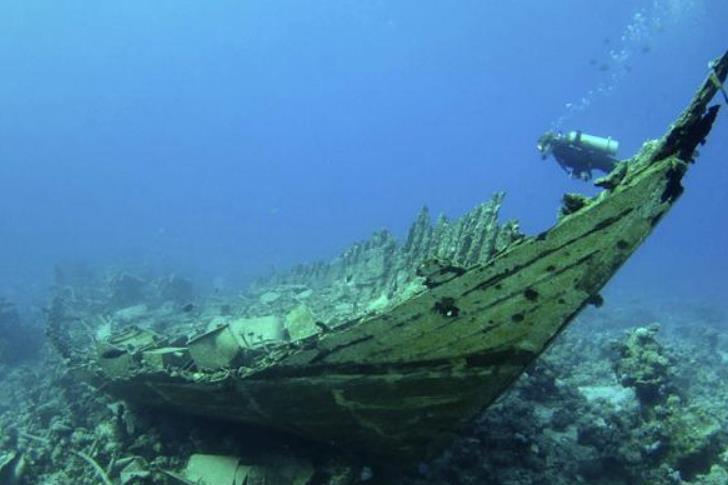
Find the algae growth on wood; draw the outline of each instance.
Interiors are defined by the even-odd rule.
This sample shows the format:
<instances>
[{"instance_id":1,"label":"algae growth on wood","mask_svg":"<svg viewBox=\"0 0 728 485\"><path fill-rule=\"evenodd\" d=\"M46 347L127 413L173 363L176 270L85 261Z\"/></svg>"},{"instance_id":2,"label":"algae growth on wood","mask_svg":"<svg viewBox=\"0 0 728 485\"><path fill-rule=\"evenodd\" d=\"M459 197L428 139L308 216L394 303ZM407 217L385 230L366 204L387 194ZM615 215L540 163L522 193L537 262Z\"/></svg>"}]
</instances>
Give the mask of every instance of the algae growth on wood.
<instances>
[{"instance_id":1,"label":"algae growth on wood","mask_svg":"<svg viewBox=\"0 0 728 485\"><path fill-rule=\"evenodd\" d=\"M357 244L330 263L303 265L257 284L245 298L185 305L169 306L161 295L128 307L128 294L176 295L185 288L179 281L145 282L124 273L110 278L108 292L97 289L94 297L60 290L49 313L48 333L61 353L87 379L105 391L132 402L265 427L376 456L417 460L436 453L509 386L587 304L601 304L600 290L645 239L683 192L681 181L718 114L718 106L707 107L728 73L728 54L714 63L714 74L701 86L690 105L660 140L648 141L639 152L596 183L605 190L592 199L567 194L557 225L536 237L523 237L515 222L498 223L502 193L457 220L440 219L433 225L426 210L419 215L402 245L386 232L376 233L369 241ZM73 323L102 319L105 331L92 346Z\"/></svg>"}]
</instances>

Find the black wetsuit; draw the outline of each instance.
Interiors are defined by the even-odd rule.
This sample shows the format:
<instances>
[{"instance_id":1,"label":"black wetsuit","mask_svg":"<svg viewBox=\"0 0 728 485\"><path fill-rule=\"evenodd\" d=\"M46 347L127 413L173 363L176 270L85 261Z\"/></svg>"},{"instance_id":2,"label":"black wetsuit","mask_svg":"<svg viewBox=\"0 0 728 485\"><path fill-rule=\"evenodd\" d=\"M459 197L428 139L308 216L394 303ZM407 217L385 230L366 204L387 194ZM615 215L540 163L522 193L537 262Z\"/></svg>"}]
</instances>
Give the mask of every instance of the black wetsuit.
<instances>
[{"instance_id":1,"label":"black wetsuit","mask_svg":"<svg viewBox=\"0 0 728 485\"><path fill-rule=\"evenodd\" d=\"M592 170L596 169L607 173L611 172L617 162L617 160L606 154L585 148L576 144L561 141L554 143L552 150L552 154L561 167L568 172L574 177L589 181L592 177Z\"/></svg>"}]
</instances>

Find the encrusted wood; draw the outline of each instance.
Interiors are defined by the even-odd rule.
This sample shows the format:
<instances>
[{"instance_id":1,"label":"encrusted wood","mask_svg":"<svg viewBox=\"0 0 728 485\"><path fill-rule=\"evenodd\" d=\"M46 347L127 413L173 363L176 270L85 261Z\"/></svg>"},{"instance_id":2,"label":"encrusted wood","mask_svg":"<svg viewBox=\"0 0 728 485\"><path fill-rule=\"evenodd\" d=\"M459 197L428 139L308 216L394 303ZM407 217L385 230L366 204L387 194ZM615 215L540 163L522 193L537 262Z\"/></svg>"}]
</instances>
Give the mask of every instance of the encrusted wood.
<instances>
[{"instance_id":1,"label":"encrusted wood","mask_svg":"<svg viewBox=\"0 0 728 485\"><path fill-rule=\"evenodd\" d=\"M661 140L648 143L607 186L606 190L541 235L521 240L485 264L476 264L379 315L352 321L328 332L276 349L250 367L210 373L174 372L138 372L115 380L96 373L108 391L132 401L269 427L375 455L411 459L424 458L436 452L509 386L586 304L600 304L599 290L648 236L682 192L681 180L694 158L696 146L705 139L717 114L717 107L706 108L718 88L707 80L688 108ZM715 63L716 76L724 83L728 66L728 53Z\"/></svg>"}]
</instances>

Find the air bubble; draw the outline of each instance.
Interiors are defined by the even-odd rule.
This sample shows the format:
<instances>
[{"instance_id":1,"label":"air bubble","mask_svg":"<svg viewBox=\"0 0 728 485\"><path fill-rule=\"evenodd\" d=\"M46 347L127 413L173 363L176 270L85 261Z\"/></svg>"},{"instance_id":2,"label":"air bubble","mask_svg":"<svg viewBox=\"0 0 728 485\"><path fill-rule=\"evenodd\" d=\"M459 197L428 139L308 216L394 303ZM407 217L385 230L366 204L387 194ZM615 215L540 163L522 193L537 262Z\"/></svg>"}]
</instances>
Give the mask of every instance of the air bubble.
<instances>
[{"instance_id":1,"label":"air bubble","mask_svg":"<svg viewBox=\"0 0 728 485\"><path fill-rule=\"evenodd\" d=\"M559 130L565 122L587 110L595 100L601 96L606 96L614 91L631 70L632 66L630 62L639 52L646 52L657 36L667 28L691 21L694 21L705 14L704 0L653 0L650 7L640 9L635 12L619 37L621 45L616 49L610 49L605 56L609 61L609 68L608 81L601 83L597 89L589 90L586 95L576 102L568 102L564 104L565 111L552 125L552 129Z\"/></svg>"}]
</instances>

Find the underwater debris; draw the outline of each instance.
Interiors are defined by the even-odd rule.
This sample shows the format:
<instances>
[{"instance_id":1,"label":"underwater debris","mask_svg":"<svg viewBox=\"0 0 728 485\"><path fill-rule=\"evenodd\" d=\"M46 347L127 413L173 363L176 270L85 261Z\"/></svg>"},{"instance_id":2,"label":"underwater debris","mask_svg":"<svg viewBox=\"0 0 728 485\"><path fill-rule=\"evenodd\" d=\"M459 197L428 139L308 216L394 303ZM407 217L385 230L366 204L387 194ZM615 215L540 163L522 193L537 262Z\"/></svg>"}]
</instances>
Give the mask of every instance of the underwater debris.
<instances>
[{"instance_id":1,"label":"underwater debris","mask_svg":"<svg viewBox=\"0 0 728 485\"><path fill-rule=\"evenodd\" d=\"M610 191L617 187L628 173L628 166L627 162L618 162L613 170L606 175L595 180L594 185L606 189Z\"/></svg>"},{"instance_id":2,"label":"underwater debris","mask_svg":"<svg viewBox=\"0 0 728 485\"><path fill-rule=\"evenodd\" d=\"M411 226L404 244L398 244L395 238L387 231L376 232L368 241L355 244L330 263L319 263L296 266L289 272L278 275L260 284L267 285L300 285L315 290L345 283L356 290L358 299L371 301L381 296L399 293L414 279L419 266L433 260L447 261L451 266L468 267L489 261L497 254L523 238L516 221L510 221L503 224L498 223L498 213L505 197L504 193L498 192L488 201L479 205L458 219L451 220L441 215L433 226L429 211L426 207L422 209Z\"/></svg>"},{"instance_id":3,"label":"underwater debris","mask_svg":"<svg viewBox=\"0 0 728 485\"><path fill-rule=\"evenodd\" d=\"M103 483L105 485L114 485L102 467L92 458L83 452L79 451L72 451L73 454L79 457L91 466L94 470L96 474Z\"/></svg>"},{"instance_id":4,"label":"underwater debris","mask_svg":"<svg viewBox=\"0 0 728 485\"><path fill-rule=\"evenodd\" d=\"M563 196L562 201L562 206L559 212L559 217L563 217L577 212L588 205L590 198L582 194L574 193L568 193Z\"/></svg>"},{"instance_id":5,"label":"underwater debris","mask_svg":"<svg viewBox=\"0 0 728 485\"><path fill-rule=\"evenodd\" d=\"M314 474L314 469L310 464L291 458L285 460L279 459L269 464L246 464L240 458L232 456L200 454L192 454L182 475L191 483L243 485L253 483L261 483L273 485L305 485L309 483Z\"/></svg>"},{"instance_id":6,"label":"underwater debris","mask_svg":"<svg viewBox=\"0 0 728 485\"><path fill-rule=\"evenodd\" d=\"M20 483L23 477L25 465L25 457L20 453L14 450L0 452L0 483L7 484L13 484Z\"/></svg>"},{"instance_id":7,"label":"underwater debris","mask_svg":"<svg viewBox=\"0 0 728 485\"><path fill-rule=\"evenodd\" d=\"M716 92L714 84L706 81L685 113L661 140L636 154L610 189L561 218L552 229L538 237L522 238L515 224L497 224L498 197L452 223L442 217L433 228L426 210L419 215L402 247L386 232L377 233L370 241L354 246L331 264L304 265L259 285L260 294L247 310L223 316L222 325L206 328L213 318L191 326L197 333L166 333L158 339L149 336L139 345L109 340L98 345L115 345L114 352L96 349L78 352L85 364L85 379L128 401L270 428L383 458L400 457L404 462L434 455L505 390L587 304L597 302L599 290L638 247L682 193L681 180L693 158L695 147L706 138L718 111L706 106ZM281 320L304 300L320 332L307 325L309 335L296 339L282 332ZM275 337L248 341L248 327L236 328L235 319L268 316L274 308ZM141 357L145 351L169 348L188 349L194 363L150 365ZM728 70L728 54L717 63L716 72L723 80ZM374 311L367 310L384 295L388 300ZM81 314L88 310L80 302L73 311ZM110 366L105 360L125 359ZM323 326L317 324L322 315L327 315ZM431 270L417 274L423 266Z\"/></svg>"}]
</instances>

